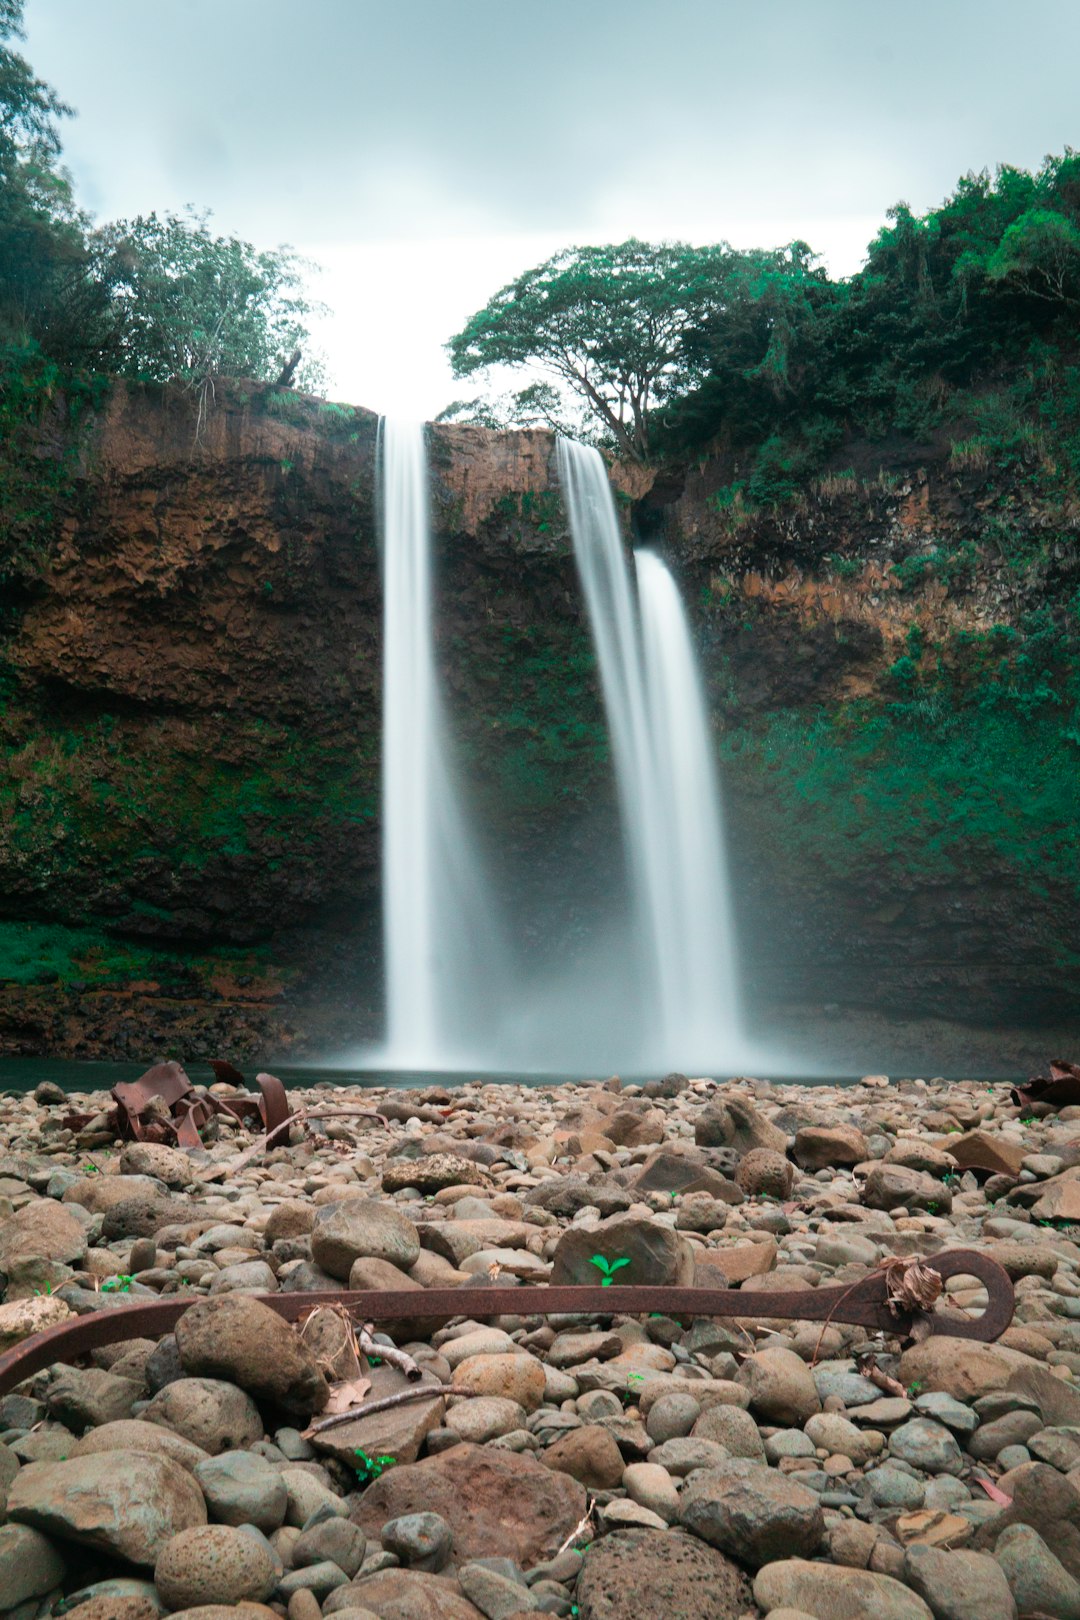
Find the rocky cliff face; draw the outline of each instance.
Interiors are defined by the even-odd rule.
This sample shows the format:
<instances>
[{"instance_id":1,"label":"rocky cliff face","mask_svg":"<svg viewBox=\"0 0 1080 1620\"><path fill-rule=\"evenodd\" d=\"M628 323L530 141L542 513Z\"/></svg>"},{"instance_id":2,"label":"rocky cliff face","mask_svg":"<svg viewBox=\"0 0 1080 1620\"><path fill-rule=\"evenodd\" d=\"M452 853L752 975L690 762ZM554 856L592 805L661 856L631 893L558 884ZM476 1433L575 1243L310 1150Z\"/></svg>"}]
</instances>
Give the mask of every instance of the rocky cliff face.
<instances>
[{"instance_id":1,"label":"rocky cliff face","mask_svg":"<svg viewBox=\"0 0 1080 1620\"><path fill-rule=\"evenodd\" d=\"M250 384L221 391L200 436L185 394L118 387L81 444L78 471L41 582L4 620L0 653L0 1050L119 1056L169 1048L314 1055L378 1030L377 900L380 599L374 480L377 423L373 415ZM844 470L783 512L751 513L729 498L714 465L665 482L617 474L629 529L671 554L698 627L723 754L750 990L761 1003L848 1004L974 1018L1057 1017L1078 983L1069 943L1076 888L1057 801L986 805L995 784L964 779L961 747L953 777L916 757L935 737L960 747L939 713L919 719L933 666L943 680L1025 615L1075 567L1075 547L1042 545L1030 567L975 541L1002 492L931 446L886 468ZM571 949L592 898L618 882L618 849L602 718L548 435L445 427L432 435L442 667L465 769L499 864L521 894L521 928L536 951ZM1021 490L1012 494L1014 523L1036 536L1045 513Z\"/></svg>"}]
</instances>

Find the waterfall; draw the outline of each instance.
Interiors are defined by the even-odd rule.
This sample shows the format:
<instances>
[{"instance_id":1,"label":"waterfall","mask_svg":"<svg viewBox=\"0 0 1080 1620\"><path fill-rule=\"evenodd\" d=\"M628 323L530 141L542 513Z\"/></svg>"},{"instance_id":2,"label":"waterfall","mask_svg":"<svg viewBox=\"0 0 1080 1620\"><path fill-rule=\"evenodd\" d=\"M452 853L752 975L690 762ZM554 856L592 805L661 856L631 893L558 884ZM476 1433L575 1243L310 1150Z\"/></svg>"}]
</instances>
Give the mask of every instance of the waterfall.
<instances>
[{"instance_id":1,"label":"waterfall","mask_svg":"<svg viewBox=\"0 0 1080 1620\"><path fill-rule=\"evenodd\" d=\"M743 1052L718 785L702 694L681 599L665 564L647 551L636 554L637 602L603 460L597 450L560 438L558 460L577 561L598 658L628 857L643 1000L644 1056L658 1064L735 1062Z\"/></svg>"},{"instance_id":2,"label":"waterfall","mask_svg":"<svg viewBox=\"0 0 1080 1620\"><path fill-rule=\"evenodd\" d=\"M616 909L606 921L610 934L591 967L574 959L553 976L539 975L515 957L462 801L438 681L427 464L423 426L386 419L380 430L380 499L384 570L382 844L387 1037L379 1065L414 1070L537 1068L717 1066L743 1062L718 786L702 692L680 595L662 560L647 551L636 554L636 580L628 565L604 465L596 450L560 439L557 456L601 675L630 878L630 930Z\"/></svg>"},{"instance_id":3,"label":"waterfall","mask_svg":"<svg viewBox=\"0 0 1080 1620\"><path fill-rule=\"evenodd\" d=\"M657 933L662 1029L679 1050L713 1055L736 1045L739 1026L738 995L734 969L736 961L719 787L703 695L683 605L671 573L655 554L641 550L635 554L655 779L664 802L660 820L664 831L657 857L664 873L657 886L661 899Z\"/></svg>"},{"instance_id":4,"label":"waterfall","mask_svg":"<svg viewBox=\"0 0 1080 1620\"><path fill-rule=\"evenodd\" d=\"M387 1035L386 1064L406 1069L449 1068L469 1059L471 1043L482 1040L499 1015L501 980L495 909L465 821L451 760L435 668L430 523L427 465L422 424L384 419L380 430L382 539L384 576L382 822L382 869Z\"/></svg>"}]
</instances>

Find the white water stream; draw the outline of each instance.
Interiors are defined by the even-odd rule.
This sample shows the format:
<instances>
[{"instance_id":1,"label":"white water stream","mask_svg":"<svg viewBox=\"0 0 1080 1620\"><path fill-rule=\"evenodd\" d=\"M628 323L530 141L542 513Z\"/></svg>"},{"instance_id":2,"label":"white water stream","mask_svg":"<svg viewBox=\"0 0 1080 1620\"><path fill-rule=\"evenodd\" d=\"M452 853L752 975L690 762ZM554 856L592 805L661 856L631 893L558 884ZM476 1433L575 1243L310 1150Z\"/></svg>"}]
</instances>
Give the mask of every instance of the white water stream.
<instances>
[{"instance_id":1,"label":"white water stream","mask_svg":"<svg viewBox=\"0 0 1080 1620\"><path fill-rule=\"evenodd\" d=\"M378 1062L388 1068L439 1070L473 1066L488 1069L734 1067L747 1056L741 1030L718 787L706 712L684 611L675 583L660 558L638 552L634 586L603 461L596 450L560 439L558 461L603 687L630 880L631 924L609 939L591 971L579 963L543 982L515 961L462 804L439 690L432 585L432 541L423 426L387 419L381 429L381 507L384 557L383 894L387 1038Z\"/></svg>"},{"instance_id":2,"label":"white water stream","mask_svg":"<svg viewBox=\"0 0 1080 1620\"><path fill-rule=\"evenodd\" d=\"M384 568L384 630L382 812L382 865L387 1043L382 1059L389 1068L446 1068L481 1059L499 1015L502 978L496 912L469 832L448 754L447 732L437 683L431 576L432 570L427 458L422 424L385 419L380 429L381 495Z\"/></svg>"},{"instance_id":3,"label":"white water stream","mask_svg":"<svg viewBox=\"0 0 1080 1620\"><path fill-rule=\"evenodd\" d=\"M634 595L615 506L602 457L596 449L560 438L558 445L559 469L600 670L628 856L642 987L646 1054L661 1065L734 1063L745 1050L739 1019L735 953L717 778L703 697L682 602L666 565L651 552L636 553L638 601Z\"/></svg>"}]
</instances>

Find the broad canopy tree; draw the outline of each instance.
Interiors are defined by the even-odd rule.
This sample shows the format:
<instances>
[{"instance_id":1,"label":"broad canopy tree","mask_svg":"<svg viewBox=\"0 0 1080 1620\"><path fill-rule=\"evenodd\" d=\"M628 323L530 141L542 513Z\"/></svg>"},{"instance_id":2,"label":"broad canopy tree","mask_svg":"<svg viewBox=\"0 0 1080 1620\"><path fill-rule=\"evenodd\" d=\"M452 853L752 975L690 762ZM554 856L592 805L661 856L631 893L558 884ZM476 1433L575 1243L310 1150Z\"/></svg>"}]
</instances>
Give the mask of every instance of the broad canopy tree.
<instances>
[{"instance_id":1,"label":"broad canopy tree","mask_svg":"<svg viewBox=\"0 0 1080 1620\"><path fill-rule=\"evenodd\" d=\"M497 366L540 367L582 398L622 452L639 461L649 457L654 413L669 399L687 390L701 372L686 344L687 333L705 321L721 295L725 268L733 255L725 244L700 249L677 243L654 245L631 239L619 245L565 249L498 292L447 345L456 376L463 377Z\"/></svg>"}]
</instances>

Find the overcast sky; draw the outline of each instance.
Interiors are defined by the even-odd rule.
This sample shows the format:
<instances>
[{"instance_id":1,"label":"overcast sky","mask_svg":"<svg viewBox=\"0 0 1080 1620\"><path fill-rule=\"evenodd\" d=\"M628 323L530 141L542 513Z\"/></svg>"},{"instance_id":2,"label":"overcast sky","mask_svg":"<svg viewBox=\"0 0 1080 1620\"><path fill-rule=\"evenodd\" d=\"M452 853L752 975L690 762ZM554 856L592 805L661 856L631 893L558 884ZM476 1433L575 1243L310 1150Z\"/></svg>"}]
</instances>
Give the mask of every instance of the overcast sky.
<instances>
[{"instance_id":1,"label":"overcast sky","mask_svg":"<svg viewBox=\"0 0 1080 1620\"><path fill-rule=\"evenodd\" d=\"M834 274L852 273L890 205L902 198L920 210L941 200L965 171L1007 162L1028 167L1080 140L1080 6L1069 0L689 0L185 0L27 0L27 58L79 113L65 125L65 151L82 203L102 219L193 205L212 209L217 227L266 247L288 241L326 267L314 288L334 313L319 329L335 396L380 410L430 416L463 390L452 380L440 346L499 285L564 244L640 236L769 246L801 236L823 254Z\"/></svg>"}]
</instances>

